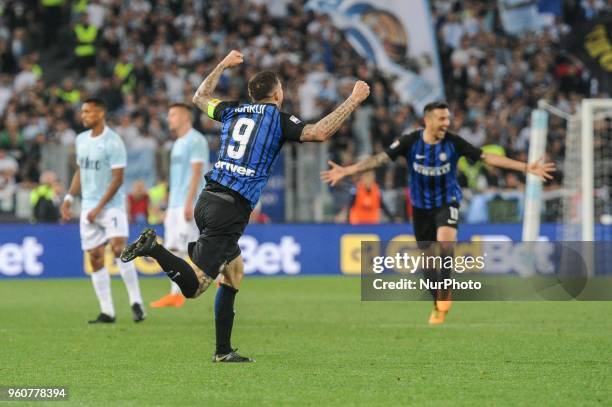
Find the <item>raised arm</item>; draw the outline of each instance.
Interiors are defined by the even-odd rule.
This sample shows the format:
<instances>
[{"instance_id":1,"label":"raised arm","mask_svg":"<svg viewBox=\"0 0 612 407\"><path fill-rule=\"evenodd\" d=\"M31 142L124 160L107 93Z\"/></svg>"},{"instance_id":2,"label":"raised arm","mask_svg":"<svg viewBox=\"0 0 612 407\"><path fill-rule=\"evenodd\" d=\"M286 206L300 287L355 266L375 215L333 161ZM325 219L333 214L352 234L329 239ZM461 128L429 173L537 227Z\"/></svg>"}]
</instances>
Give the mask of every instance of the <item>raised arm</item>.
<instances>
[{"instance_id":1,"label":"raised arm","mask_svg":"<svg viewBox=\"0 0 612 407\"><path fill-rule=\"evenodd\" d=\"M546 181L554 177L550 174L556 170L554 163L543 163L543 157L532 163L527 163L495 154L485 152L482 154L482 158L485 163L492 166L517 171L527 174L528 173L538 176L542 181Z\"/></svg>"},{"instance_id":2,"label":"raised arm","mask_svg":"<svg viewBox=\"0 0 612 407\"><path fill-rule=\"evenodd\" d=\"M314 124L310 124L305 126L300 137L300 141L307 142L322 142L328 139L338 130L349 115L368 97L370 90L366 82L362 81L357 81L350 96L332 112Z\"/></svg>"},{"instance_id":3,"label":"raised arm","mask_svg":"<svg viewBox=\"0 0 612 407\"><path fill-rule=\"evenodd\" d=\"M213 98L213 93L219 81L220 77L224 70L241 64L244 60L243 54L236 50L232 50L214 69L205 79L198 88L192 100L195 105L202 111L206 112L208 107L208 101Z\"/></svg>"},{"instance_id":4,"label":"raised arm","mask_svg":"<svg viewBox=\"0 0 612 407\"><path fill-rule=\"evenodd\" d=\"M321 180L334 186L345 177L368 171L387 164L392 160L386 152L382 152L369 157L352 165L344 167L341 166L332 161L328 161L328 163L331 167L329 170L321 172Z\"/></svg>"}]
</instances>

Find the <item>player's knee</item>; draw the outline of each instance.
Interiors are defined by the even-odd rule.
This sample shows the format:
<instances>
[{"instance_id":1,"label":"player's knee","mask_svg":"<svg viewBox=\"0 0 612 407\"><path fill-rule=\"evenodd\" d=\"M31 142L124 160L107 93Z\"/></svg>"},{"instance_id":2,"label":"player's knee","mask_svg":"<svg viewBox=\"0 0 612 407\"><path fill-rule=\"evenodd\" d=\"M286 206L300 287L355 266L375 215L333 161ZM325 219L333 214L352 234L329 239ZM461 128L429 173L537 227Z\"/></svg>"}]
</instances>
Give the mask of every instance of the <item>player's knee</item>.
<instances>
[{"instance_id":1,"label":"player's knee","mask_svg":"<svg viewBox=\"0 0 612 407\"><path fill-rule=\"evenodd\" d=\"M96 271L102 269L104 266L104 252L94 251L89 253L90 261L93 270Z\"/></svg>"},{"instance_id":2,"label":"player's knee","mask_svg":"<svg viewBox=\"0 0 612 407\"><path fill-rule=\"evenodd\" d=\"M242 267L233 267L231 271L232 276L241 280L244 275L244 268Z\"/></svg>"},{"instance_id":3,"label":"player's knee","mask_svg":"<svg viewBox=\"0 0 612 407\"><path fill-rule=\"evenodd\" d=\"M121 240L119 241L115 241L111 242L111 249L115 256L115 257L119 257L122 251L126 244L126 242Z\"/></svg>"},{"instance_id":4,"label":"player's knee","mask_svg":"<svg viewBox=\"0 0 612 407\"><path fill-rule=\"evenodd\" d=\"M238 256L223 267L222 268L222 274L230 286L236 289L239 289L240 283L244 275L244 268L242 258Z\"/></svg>"}]
</instances>

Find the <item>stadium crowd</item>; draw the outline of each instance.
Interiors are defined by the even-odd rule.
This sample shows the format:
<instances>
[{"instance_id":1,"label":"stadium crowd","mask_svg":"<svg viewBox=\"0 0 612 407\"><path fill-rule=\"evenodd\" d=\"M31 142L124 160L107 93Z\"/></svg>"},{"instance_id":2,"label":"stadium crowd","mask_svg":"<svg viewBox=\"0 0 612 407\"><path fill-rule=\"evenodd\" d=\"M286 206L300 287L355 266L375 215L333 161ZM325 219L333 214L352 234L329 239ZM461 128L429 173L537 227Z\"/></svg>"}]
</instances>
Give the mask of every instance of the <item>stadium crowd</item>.
<instances>
[{"instance_id":1,"label":"stadium crowd","mask_svg":"<svg viewBox=\"0 0 612 407\"><path fill-rule=\"evenodd\" d=\"M378 152L405 131L419 126L419 112L400 103L389 78L364 61L325 15L306 11L304 0L129 0L82 0L74 2L59 0L9 0L0 11L0 212L15 213L17 189L33 190L41 181L42 170L54 170L66 186L70 171L56 167L58 162L68 162L76 134L83 130L78 115L80 101L93 94L103 97L109 106L109 122L127 142L131 180L144 180L148 189L164 180L171 138L166 128L166 113L169 102L190 100L199 83L230 48L243 50L247 64L223 76L217 89L222 97L234 100L247 99L246 79L260 69L274 69L281 75L285 88L285 111L298 113L305 120L315 120L333 108L350 90L356 78L369 82L373 92L355 119L340 130L329 146L330 158L345 165L363 155ZM497 2L469 0L439 0L431 2L447 99L454 115L453 130L475 145L525 161L530 128L530 111L542 97L562 110L574 114L582 98L606 95L584 66L561 48L561 41L571 24L612 10L612 1L592 0L565 1L564 18L551 19L541 32L514 36L506 35L500 23ZM477 193L521 190L524 180L520 175L505 173L478 165L461 164L462 184ZM392 190L391 205L402 219L408 198L402 193L407 183L406 162L400 162L375 174L383 195ZM547 157L562 165L564 123L552 119ZM213 122L202 117L194 125L209 138L211 151L215 150L218 130ZM337 203L334 211L339 214L351 200L348 187L334 191ZM468 192L468 197L478 209L477 202ZM559 186L558 178L548 188ZM61 186L52 190L62 193Z\"/></svg>"}]
</instances>

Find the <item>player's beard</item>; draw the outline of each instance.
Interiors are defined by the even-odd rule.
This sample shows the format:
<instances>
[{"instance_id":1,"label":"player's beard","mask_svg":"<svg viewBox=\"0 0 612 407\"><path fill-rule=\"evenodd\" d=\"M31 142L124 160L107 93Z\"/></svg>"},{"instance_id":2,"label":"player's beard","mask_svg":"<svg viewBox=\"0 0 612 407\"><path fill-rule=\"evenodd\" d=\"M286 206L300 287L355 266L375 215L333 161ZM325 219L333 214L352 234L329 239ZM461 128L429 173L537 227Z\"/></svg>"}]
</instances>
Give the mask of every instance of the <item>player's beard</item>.
<instances>
[{"instance_id":1,"label":"player's beard","mask_svg":"<svg viewBox=\"0 0 612 407\"><path fill-rule=\"evenodd\" d=\"M84 127L88 129L92 129L96 127L97 127L100 122L95 120L87 121L83 120L82 122Z\"/></svg>"}]
</instances>

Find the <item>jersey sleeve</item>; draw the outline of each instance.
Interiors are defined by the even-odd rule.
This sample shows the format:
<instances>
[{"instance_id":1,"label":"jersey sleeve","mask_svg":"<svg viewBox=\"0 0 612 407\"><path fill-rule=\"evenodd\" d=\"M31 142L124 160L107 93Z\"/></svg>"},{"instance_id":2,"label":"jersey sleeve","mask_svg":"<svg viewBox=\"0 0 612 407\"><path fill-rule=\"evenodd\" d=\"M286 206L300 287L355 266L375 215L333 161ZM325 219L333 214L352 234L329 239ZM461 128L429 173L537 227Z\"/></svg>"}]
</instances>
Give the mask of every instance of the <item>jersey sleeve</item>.
<instances>
[{"instance_id":1,"label":"jersey sleeve","mask_svg":"<svg viewBox=\"0 0 612 407\"><path fill-rule=\"evenodd\" d=\"M457 135L451 134L451 139L455 146L457 152L459 156L464 156L468 159L473 162L480 160L483 152L481 148L476 147L461 137Z\"/></svg>"},{"instance_id":2,"label":"jersey sleeve","mask_svg":"<svg viewBox=\"0 0 612 407\"><path fill-rule=\"evenodd\" d=\"M418 132L412 132L414 133L406 134L402 135L399 139L395 140L390 146L385 149L385 153L393 160L398 159L396 158L407 153L410 149L416 140L418 136Z\"/></svg>"},{"instance_id":3,"label":"jersey sleeve","mask_svg":"<svg viewBox=\"0 0 612 407\"><path fill-rule=\"evenodd\" d=\"M107 152L111 169L121 168L125 168L127 164L127 154L125 146L122 140L117 136L116 138L110 141L108 150Z\"/></svg>"},{"instance_id":4,"label":"jersey sleeve","mask_svg":"<svg viewBox=\"0 0 612 407\"><path fill-rule=\"evenodd\" d=\"M280 114L281 130L284 138L288 140L297 142L301 142L300 138L303 130L306 124L295 116L282 112Z\"/></svg>"},{"instance_id":5,"label":"jersey sleeve","mask_svg":"<svg viewBox=\"0 0 612 407\"><path fill-rule=\"evenodd\" d=\"M207 116L211 119L220 122L222 121L224 111L229 107L233 107L238 105L238 101L222 101L218 99L212 99L208 101L207 110Z\"/></svg>"},{"instance_id":6,"label":"jersey sleeve","mask_svg":"<svg viewBox=\"0 0 612 407\"><path fill-rule=\"evenodd\" d=\"M195 141L191 147L190 154L190 163L209 163L209 152L208 143L206 139L202 136L199 135L194 139Z\"/></svg>"}]
</instances>

